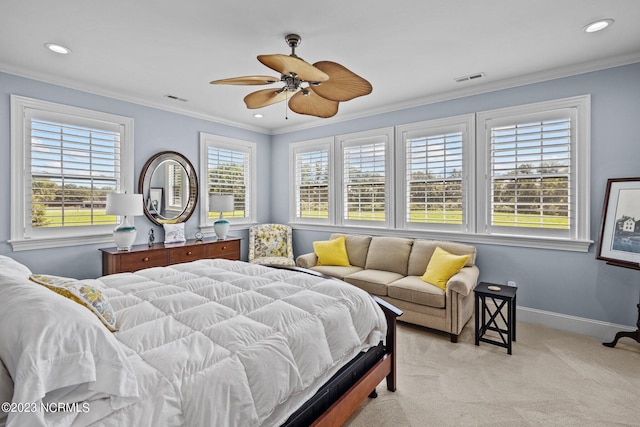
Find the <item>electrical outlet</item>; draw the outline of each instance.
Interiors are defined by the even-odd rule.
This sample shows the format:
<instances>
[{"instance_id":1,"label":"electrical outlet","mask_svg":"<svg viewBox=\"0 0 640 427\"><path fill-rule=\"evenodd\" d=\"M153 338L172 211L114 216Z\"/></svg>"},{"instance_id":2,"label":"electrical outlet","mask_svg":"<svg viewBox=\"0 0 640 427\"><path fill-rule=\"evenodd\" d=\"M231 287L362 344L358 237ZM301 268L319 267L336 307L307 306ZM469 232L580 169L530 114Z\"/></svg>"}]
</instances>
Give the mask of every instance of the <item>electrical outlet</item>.
<instances>
[{"instance_id":1,"label":"electrical outlet","mask_svg":"<svg viewBox=\"0 0 640 427\"><path fill-rule=\"evenodd\" d=\"M511 281L507 281L507 286L514 287L516 287L516 283L517 282L513 281L509 280Z\"/></svg>"}]
</instances>

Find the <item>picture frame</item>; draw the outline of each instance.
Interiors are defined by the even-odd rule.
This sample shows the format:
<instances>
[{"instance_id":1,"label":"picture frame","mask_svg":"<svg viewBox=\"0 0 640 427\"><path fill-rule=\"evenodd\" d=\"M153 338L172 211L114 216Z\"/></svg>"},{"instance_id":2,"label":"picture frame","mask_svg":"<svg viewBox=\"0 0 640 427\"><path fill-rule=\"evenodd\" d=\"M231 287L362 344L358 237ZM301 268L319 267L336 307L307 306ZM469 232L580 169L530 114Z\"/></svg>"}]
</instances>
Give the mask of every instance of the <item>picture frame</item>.
<instances>
[{"instance_id":1,"label":"picture frame","mask_svg":"<svg viewBox=\"0 0 640 427\"><path fill-rule=\"evenodd\" d=\"M634 178L616 178L608 179L606 189L601 222L600 233L596 258L605 261L609 264L634 269L640 269L640 177Z\"/></svg>"},{"instance_id":2,"label":"picture frame","mask_svg":"<svg viewBox=\"0 0 640 427\"><path fill-rule=\"evenodd\" d=\"M152 214L160 215L162 211L163 189L162 187L158 188L150 188L149 197L147 201L147 210Z\"/></svg>"}]
</instances>

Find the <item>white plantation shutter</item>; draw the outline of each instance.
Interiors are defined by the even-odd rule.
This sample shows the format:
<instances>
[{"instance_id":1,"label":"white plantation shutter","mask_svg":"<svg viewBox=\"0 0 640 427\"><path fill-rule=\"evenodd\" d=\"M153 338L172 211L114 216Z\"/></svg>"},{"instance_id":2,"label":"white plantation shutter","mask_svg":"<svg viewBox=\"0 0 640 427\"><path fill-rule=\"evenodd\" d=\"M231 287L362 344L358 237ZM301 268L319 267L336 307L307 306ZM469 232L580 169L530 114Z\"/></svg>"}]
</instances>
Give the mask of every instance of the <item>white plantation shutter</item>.
<instances>
[{"instance_id":1,"label":"white plantation shutter","mask_svg":"<svg viewBox=\"0 0 640 427\"><path fill-rule=\"evenodd\" d=\"M461 224L463 219L462 212L463 184L462 178L463 168L463 132L454 132L445 134L409 136L405 141L406 153L406 163L405 167L407 184L406 205L406 220L410 223L424 223Z\"/></svg>"},{"instance_id":2,"label":"white plantation shutter","mask_svg":"<svg viewBox=\"0 0 640 427\"><path fill-rule=\"evenodd\" d=\"M550 228L568 230L573 217L571 209L571 170L572 166L571 147L571 119L568 115L556 118L491 127L491 177L492 183L491 206L491 225L537 228Z\"/></svg>"},{"instance_id":3,"label":"white plantation shutter","mask_svg":"<svg viewBox=\"0 0 640 427\"><path fill-rule=\"evenodd\" d=\"M375 130L345 135L338 137L342 163L341 170L342 189L341 194L342 202L341 211L342 223L346 225L368 225L374 227L387 227L393 223L392 196L393 183L392 178L392 170L393 160L391 147L393 139L393 128Z\"/></svg>"},{"instance_id":4,"label":"white plantation shutter","mask_svg":"<svg viewBox=\"0 0 640 427\"><path fill-rule=\"evenodd\" d=\"M110 224L115 224L115 217L105 215L106 194L117 190L120 171L120 129L93 128L37 118L44 115L33 111L29 115L31 142L31 149L29 153L30 172L30 180L27 186L31 201L31 226L36 228L45 227L65 227Z\"/></svg>"},{"instance_id":5,"label":"white plantation shutter","mask_svg":"<svg viewBox=\"0 0 640 427\"><path fill-rule=\"evenodd\" d=\"M188 190L183 188L185 183L183 178L184 174L184 169L180 164L172 163L167 164L168 171L167 175L167 181L165 186L168 190L168 199L167 203L168 209L179 210L181 211L183 206L183 193Z\"/></svg>"},{"instance_id":6,"label":"white plantation shutter","mask_svg":"<svg viewBox=\"0 0 640 427\"><path fill-rule=\"evenodd\" d=\"M330 171L329 166L329 148L307 151L300 151L295 153L295 215L297 219L329 219L329 189L330 179L329 175Z\"/></svg>"},{"instance_id":7,"label":"white plantation shutter","mask_svg":"<svg viewBox=\"0 0 640 427\"><path fill-rule=\"evenodd\" d=\"M233 195L234 199L234 211L225 213L225 218L248 218L251 214L251 199L246 196L249 189L250 178L250 154L249 150L241 149L230 149L210 146L208 149L207 161L208 167L208 194L223 195Z\"/></svg>"}]
</instances>

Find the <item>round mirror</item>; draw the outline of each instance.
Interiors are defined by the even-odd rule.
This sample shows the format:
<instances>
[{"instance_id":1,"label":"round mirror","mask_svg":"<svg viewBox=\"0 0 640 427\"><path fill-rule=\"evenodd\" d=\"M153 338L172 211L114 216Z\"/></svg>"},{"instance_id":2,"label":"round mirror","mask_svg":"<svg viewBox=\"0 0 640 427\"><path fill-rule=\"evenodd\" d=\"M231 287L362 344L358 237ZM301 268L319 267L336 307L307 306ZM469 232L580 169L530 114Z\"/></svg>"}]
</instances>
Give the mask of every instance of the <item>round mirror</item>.
<instances>
[{"instance_id":1,"label":"round mirror","mask_svg":"<svg viewBox=\"0 0 640 427\"><path fill-rule=\"evenodd\" d=\"M185 222L192 214L195 208L198 196L198 187L196 173L191 163L183 156L176 152L166 151L157 154L150 158L143 167L139 182L139 193L143 195L145 215L153 222L158 225Z\"/></svg>"}]
</instances>

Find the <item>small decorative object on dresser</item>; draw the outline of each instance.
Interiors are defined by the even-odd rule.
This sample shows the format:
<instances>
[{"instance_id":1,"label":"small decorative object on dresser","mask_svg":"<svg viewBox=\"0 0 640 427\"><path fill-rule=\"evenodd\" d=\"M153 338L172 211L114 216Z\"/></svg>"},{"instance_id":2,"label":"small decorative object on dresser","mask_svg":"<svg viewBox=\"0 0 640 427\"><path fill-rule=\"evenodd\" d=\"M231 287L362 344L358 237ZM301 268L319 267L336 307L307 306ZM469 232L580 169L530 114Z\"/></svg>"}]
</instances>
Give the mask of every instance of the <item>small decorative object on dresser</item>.
<instances>
[{"instance_id":1,"label":"small decorative object on dresser","mask_svg":"<svg viewBox=\"0 0 640 427\"><path fill-rule=\"evenodd\" d=\"M152 267L157 267L209 258L221 258L233 260L240 260L240 244L241 238L229 238L223 241L213 240L189 240L178 246L166 246L162 243L156 243L151 246L143 245L134 245L129 252L119 251L115 248L101 248L102 253L103 275L125 272L131 272Z\"/></svg>"},{"instance_id":2,"label":"small decorative object on dresser","mask_svg":"<svg viewBox=\"0 0 640 427\"><path fill-rule=\"evenodd\" d=\"M179 223L177 224L162 224L165 232L165 236L164 243L166 244L177 243L181 243L186 241L185 234L185 223Z\"/></svg>"}]
</instances>

